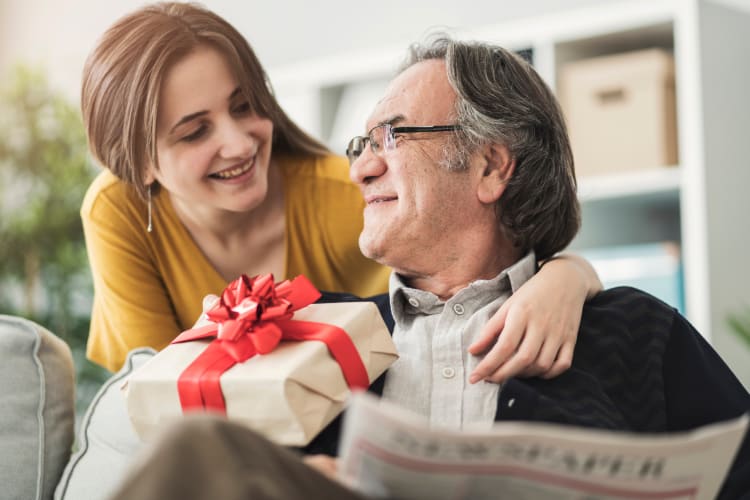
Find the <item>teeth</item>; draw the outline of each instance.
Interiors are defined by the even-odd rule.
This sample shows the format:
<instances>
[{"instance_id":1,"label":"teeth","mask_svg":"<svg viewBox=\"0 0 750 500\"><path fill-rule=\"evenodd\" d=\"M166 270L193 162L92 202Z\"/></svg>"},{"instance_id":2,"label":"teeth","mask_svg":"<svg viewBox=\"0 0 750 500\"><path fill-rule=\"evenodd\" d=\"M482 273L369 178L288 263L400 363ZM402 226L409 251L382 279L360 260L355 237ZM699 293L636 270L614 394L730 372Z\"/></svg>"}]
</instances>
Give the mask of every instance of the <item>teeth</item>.
<instances>
[{"instance_id":1,"label":"teeth","mask_svg":"<svg viewBox=\"0 0 750 500\"><path fill-rule=\"evenodd\" d=\"M249 162L242 166L227 170L211 174L211 176L223 179L229 179L240 175L248 171L251 167L253 162L249 160Z\"/></svg>"}]
</instances>

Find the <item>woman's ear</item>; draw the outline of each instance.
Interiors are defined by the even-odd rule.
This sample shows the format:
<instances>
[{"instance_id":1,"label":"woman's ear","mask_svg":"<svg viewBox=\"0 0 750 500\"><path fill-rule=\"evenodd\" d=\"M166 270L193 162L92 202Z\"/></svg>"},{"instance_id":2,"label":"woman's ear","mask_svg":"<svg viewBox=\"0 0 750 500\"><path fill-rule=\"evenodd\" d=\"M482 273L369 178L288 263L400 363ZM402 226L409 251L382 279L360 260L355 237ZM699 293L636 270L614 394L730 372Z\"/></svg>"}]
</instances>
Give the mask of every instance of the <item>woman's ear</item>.
<instances>
[{"instance_id":1,"label":"woman's ear","mask_svg":"<svg viewBox=\"0 0 750 500\"><path fill-rule=\"evenodd\" d=\"M515 161L507 147L501 144L489 144L483 149L484 165L484 170L478 186L477 196L479 200L483 203L491 204L500 199L508 183L514 172L515 166Z\"/></svg>"},{"instance_id":2,"label":"woman's ear","mask_svg":"<svg viewBox=\"0 0 750 500\"><path fill-rule=\"evenodd\" d=\"M154 167L150 164L146 167L146 171L145 171L143 180L145 185L149 185L155 182Z\"/></svg>"}]
</instances>

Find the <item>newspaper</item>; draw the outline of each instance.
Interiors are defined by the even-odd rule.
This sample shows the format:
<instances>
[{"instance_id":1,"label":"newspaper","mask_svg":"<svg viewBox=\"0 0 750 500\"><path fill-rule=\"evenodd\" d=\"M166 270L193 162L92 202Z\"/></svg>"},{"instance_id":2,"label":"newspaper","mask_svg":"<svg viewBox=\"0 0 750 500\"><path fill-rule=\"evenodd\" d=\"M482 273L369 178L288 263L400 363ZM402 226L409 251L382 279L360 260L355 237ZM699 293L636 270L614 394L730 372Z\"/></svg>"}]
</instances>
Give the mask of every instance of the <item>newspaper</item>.
<instances>
[{"instance_id":1,"label":"newspaper","mask_svg":"<svg viewBox=\"0 0 750 500\"><path fill-rule=\"evenodd\" d=\"M339 473L343 482L366 495L377 498L418 499L502 499L525 500L547 499L612 500L618 499L709 500L715 497L733 460L748 424L748 414L733 420L707 426L689 432L668 434L641 434L614 432L550 424L515 422L496 423L488 430L480 431L431 429L425 419L382 401L367 393L354 394L345 418L340 450Z\"/></svg>"}]
</instances>

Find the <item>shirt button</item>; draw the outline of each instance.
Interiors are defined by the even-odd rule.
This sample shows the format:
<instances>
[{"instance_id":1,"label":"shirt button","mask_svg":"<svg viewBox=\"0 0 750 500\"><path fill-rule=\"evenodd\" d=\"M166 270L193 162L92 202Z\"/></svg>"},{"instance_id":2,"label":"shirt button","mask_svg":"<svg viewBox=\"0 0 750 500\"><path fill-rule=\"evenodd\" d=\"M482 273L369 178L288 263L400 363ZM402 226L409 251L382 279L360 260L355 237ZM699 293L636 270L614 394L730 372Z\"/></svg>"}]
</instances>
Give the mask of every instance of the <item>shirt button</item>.
<instances>
[{"instance_id":1,"label":"shirt button","mask_svg":"<svg viewBox=\"0 0 750 500\"><path fill-rule=\"evenodd\" d=\"M464 306L461 304L454 304L453 306L453 310L455 314L459 315L463 315L465 311Z\"/></svg>"},{"instance_id":2,"label":"shirt button","mask_svg":"<svg viewBox=\"0 0 750 500\"><path fill-rule=\"evenodd\" d=\"M455 371L453 368L449 367L444 367L442 370L442 376L447 379L452 378L455 376Z\"/></svg>"},{"instance_id":3,"label":"shirt button","mask_svg":"<svg viewBox=\"0 0 750 500\"><path fill-rule=\"evenodd\" d=\"M408 301L411 306L416 308L419 307L420 303L419 302L416 298L412 297L411 296L408 300Z\"/></svg>"}]
</instances>

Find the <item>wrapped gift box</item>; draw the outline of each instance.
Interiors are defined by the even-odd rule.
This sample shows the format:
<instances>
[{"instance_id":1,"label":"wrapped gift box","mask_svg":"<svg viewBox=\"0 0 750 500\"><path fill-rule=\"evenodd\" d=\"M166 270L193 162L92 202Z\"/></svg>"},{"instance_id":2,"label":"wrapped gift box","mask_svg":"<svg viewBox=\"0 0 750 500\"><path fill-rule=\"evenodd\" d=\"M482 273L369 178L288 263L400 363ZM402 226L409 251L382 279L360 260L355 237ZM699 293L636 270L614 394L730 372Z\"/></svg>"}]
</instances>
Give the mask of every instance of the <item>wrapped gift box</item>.
<instances>
[{"instance_id":1,"label":"wrapped gift box","mask_svg":"<svg viewBox=\"0 0 750 500\"><path fill-rule=\"evenodd\" d=\"M342 411L350 391L341 369L322 341L282 341L271 353L255 356L230 368L221 375L220 382L228 418L243 423L279 444L293 446L305 446ZM135 429L142 439L149 440L161 429L168 427L183 416L177 385L178 376L208 347L209 339L170 345L132 375L124 387L128 411ZM398 357L387 328L375 304L367 301L327 304L312 304L296 312L292 320L323 323L341 327L349 335L365 366L370 383L382 374Z\"/></svg>"}]
</instances>

